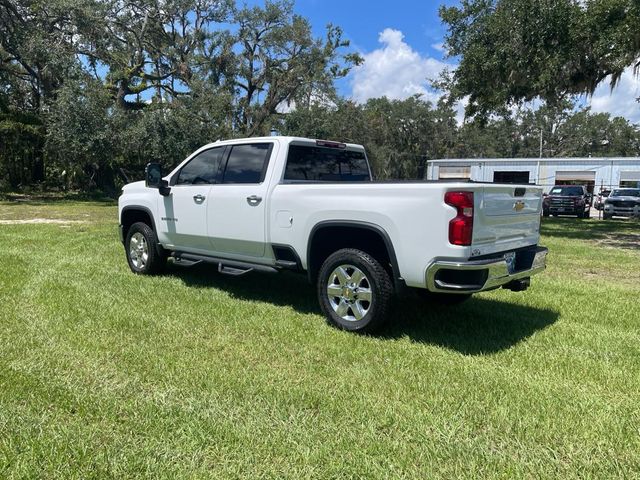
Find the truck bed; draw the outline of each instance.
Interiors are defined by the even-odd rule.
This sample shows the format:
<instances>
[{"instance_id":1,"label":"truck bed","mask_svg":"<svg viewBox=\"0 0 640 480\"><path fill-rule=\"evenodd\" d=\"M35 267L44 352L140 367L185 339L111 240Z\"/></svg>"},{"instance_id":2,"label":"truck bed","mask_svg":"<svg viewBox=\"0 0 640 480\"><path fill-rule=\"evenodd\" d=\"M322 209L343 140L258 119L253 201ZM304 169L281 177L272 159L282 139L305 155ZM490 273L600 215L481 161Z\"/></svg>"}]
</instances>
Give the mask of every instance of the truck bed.
<instances>
[{"instance_id":1,"label":"truck bed","mask_svg":"<svg viewBox=\"0 0 640 480\"><path fill-rule=\"evenodd\" d=\"M408 286L423 286L425 282L425 265L434 260L469 258L527 247L538 243L542 189L531 185L510 185L462 182L404 181L386 182L345 182L335 183L313 182L288 182L275 185L268 210L268 226L271 244L294 242L295 251L306 252L308 233L313 226L324 221L355 221L378 226L387 233L397 252L397 261ZM447 224L456 214L456 209L444 203L444 193L450 190L470 191L474 194L473 240L469 247L449 244Z\"/></svg>"}]
</instances>

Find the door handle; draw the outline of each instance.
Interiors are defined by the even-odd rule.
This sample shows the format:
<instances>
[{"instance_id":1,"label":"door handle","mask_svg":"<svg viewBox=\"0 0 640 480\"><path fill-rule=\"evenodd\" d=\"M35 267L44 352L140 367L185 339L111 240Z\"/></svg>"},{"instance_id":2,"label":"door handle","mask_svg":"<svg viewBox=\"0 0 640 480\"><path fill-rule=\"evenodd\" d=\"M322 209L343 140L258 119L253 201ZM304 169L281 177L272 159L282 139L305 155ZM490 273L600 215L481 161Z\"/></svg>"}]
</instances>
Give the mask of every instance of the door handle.
<instances>
[{"instance_id":1,"label":"door handle","mask_svg":"<svg viewBox=\"0 0 640 480\"><path fill-rule=\"evenodd\" d=\"M254 206L256 206L260 204L262 200L262 197L256 195L252 195L246 198L246 199L249 205Z\"/></svg>"},{"instance_id":2,"label":"door handle","mask_svg":"<svg viewBox=\"0 0 640 480\"><path fill-rule=\"evenodd\" d=\"M198 194L193 196L194 201L198 203L202 203L205 199L206 198L205 196L201 194Z\"/></svg>"}]
</instances>

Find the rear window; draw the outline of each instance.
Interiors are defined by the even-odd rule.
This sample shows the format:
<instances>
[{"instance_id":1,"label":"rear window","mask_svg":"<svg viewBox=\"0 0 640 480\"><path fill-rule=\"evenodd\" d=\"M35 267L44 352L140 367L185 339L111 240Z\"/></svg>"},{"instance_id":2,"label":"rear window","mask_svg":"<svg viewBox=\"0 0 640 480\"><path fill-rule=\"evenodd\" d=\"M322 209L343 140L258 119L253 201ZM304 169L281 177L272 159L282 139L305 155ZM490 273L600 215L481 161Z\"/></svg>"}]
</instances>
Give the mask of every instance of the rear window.
<instances>
[{"instance_id":1,"label":"rear window","mask_svg":"<svg viewBox=\"0 0 640 480\"><path fill-rule=\"evenodd\" d=\"M583 194L583 189L579 187L554 187L550 192L551 195L575 196L579 196Z\"/></svg>"},{"instance_id":2,"label":"rear window","mask_svg":"<svg viewBox=\"0 0 640 480\"><path fill-rule=\"evenodd\" d=\"M364 152L311 146L290 145L287 159L287 163L283 180L296 181L324 181L328 182L341 181L370 181L371 179Z\"/></svg>"}]
</instances>

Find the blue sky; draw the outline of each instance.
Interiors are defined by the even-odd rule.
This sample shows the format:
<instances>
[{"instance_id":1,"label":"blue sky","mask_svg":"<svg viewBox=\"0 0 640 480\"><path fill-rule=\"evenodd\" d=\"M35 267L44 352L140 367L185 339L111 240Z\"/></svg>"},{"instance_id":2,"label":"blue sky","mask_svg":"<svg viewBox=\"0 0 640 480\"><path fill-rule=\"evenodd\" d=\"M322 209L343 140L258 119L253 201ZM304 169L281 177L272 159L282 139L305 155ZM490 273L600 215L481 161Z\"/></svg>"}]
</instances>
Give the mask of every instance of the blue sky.
<instances>
[{"instance_id":1,"label":"blue sky","mask_svg":"<svg viewBox=\"0 0 640 480\"><path fill-rule=\"evenodd\" d=\"M379 47L378 34L389 27L403 32L406 42L423 55L434 55L439 56L440 52L431 45L441 42L445 32L438 15L439 2L433 2L414 0L376 1L352 0L297 0L295 10L310 20L317 35L321 34L326 24L331 23L341 26L355 48L369 52ZM456 2L443 2L451 4Z\"/></svg>"},{"instance_id":2,"label":"blue sky","mask_svg":"<svg viewBox=\"0 0 640 480\"><path fill-rule=\"evenodd\" d=\"M365 58L365 65L347 79L339 83L340 92L346 96L353 96L358 100L366 100L374 92L380 89L387 79L377 75L386 73L385 66L389 71L393 66L396 74L402 66L405 70L408 65L397 65L393 58L402 57L408 62L430 59L438 62L442 62L443 54L441 46L445 31L438 15L439 2L412 0L401 0L380 2L359 0L297 0L295 7L296 12L309 19L317 35L322 35L327 24L332 23L341 27L345 36L351 43L351 48L361 53ZM430 90L424 78L420 77L417 84L414 78L408 79L406 74L404 79L415 87L404 88L404 96L400 86L401 78L396 78L383 93L390 97L407 96L415 90ZM431 69L426 66L416 70L414 65L414 75L439 71L439 63L432 62ZM367 85L363 82L372 77L379 78L377 85ZM385 48L394 50L383 55ZM366 63L376 63L376 69ZM393 35L391 31L401 33ZM404 46L411 47L409 51Z\"/></svg>"},{"instance_id":3,"label":"blue sky","mask_svg":"<svg viewBox=\"0 0 640 480\"><path fill-rule=\"evenodd\" d=\"M438 15L438 9L441 4L451 5L459 2L449 0L437 2L414 0L373 1L358 0L296 0L295 11L310 20L316 35L322 35L326 24L331 23L341 26L352 47L361 53L365 60L365 64L354 70L347 79L339 83L340 93L358 101L385 95L391 98L405 98L416 93L422 93L425 99L436 100L438 95L429 88L427 78L436 78L443 67L455 68L455 59L445 59L441 46L446 32ZM583 98L582 103L591 105L593 111L623 116L634 122L640 122L640 104L632 100L640 95L640 80L629 69L623 76L619 85L612 93L608 84L601 84L592 98ZM247 3L262 4L260 0L253 0Z\"/></svg>"},{"instance_id":4,"label":"blue sky","mask_svg":"<svg viewBox=\"0 0 640 480\"><path fill-rule=\"evenodd\" d=\"M296 0L294 11L310 20L316 36L323 36L328 22L340 26L351 43L351 48L359 52L365 60L363 65L353 70L349 77L338 83L338 90L344 96L362 103L369 98L384 96L395 99L403 99L418 93L428 100L436 101L439 95L429 87L428 79L436 79L443 68L453 69L456 65L456 59L445 59L442 44L446 31L438 15L438 6L459 4L457 0L428 1L408 0L367 1L363 0ZM640 104L634 101L640 94L640 77L633 75L631 66L623 75L616 89L612 92L606 80L598 87L592 98L580 98L580 105L590 105L593 112L607 112L615 116L622 116L635 123L640 123ZM238 3L264 5L264 0L239 0ZM463 105L458 105L458 121L462 120Z\"/></svg>"}]
</instances>

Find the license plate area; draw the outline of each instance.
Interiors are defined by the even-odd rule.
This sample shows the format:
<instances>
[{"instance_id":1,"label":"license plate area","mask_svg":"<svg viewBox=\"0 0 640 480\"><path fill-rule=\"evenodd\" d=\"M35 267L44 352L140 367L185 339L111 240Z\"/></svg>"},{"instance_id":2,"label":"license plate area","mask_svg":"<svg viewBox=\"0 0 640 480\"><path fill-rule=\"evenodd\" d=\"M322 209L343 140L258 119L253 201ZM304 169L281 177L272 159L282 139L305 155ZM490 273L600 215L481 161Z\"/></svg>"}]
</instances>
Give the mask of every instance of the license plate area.
<instances>
[{"instance_id":1,"label":"license plate area","mask_svg":"<svg viewBox=\"0 0 640 480\"><path fill-rule=\"evenodd\" d=\"M512 274L531 269L533 264L534 264L537 250L536 248L528 248L522 250L507 252L503 255L507 268L508 274Z\"/></svg>"},{"instance_id":2,"label":"license plate area","mask_svg":"<svg viewBox=\"0 0 640 480\"><path fill-rule=\"evenodd\" d=\"M508 273L511 274L515 272L516 270L516 253L514 252L508 252L504 254L504 259L506 263Z\"/></svg>"}]
</instances>

